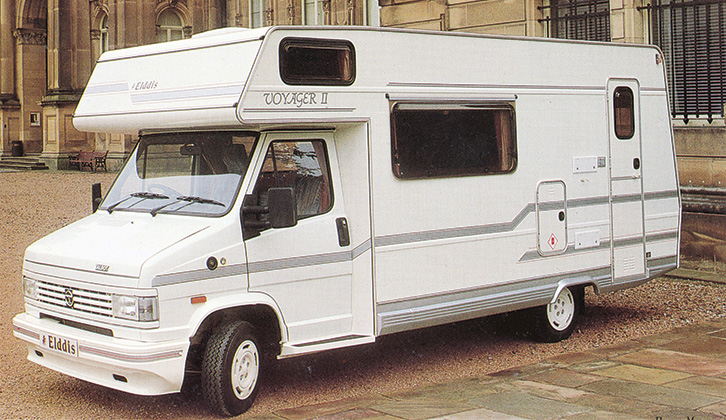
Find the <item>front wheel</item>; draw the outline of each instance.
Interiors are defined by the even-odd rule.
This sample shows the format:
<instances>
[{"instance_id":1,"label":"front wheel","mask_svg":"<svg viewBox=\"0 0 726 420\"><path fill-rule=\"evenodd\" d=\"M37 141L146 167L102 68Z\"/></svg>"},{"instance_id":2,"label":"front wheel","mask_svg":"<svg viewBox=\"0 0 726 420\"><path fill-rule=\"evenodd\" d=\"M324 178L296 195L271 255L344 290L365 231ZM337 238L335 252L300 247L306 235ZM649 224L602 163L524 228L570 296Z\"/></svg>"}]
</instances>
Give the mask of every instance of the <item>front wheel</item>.
<instances>
[{"instance_id":1,"label":"front wheel","mask_svg":"<svg viewBox=\"0 0 726 420\"><path fill-rule=\"evenodd\" d=\"M534 309L536 320L536 328L535 333L539 339L545 342L555 342L563 340L569 337L574 330L578 319L584 306L584 287L567 287L562 289L554 301L543 306Z\"/></svg>"},{"instance_id":2,"label":"front wheel","mask_svg":"<svg viewBox=\"0 0 726 420\"><path fill-rule=\"evenodd\" d=\"M247 411L252 404L258 392L259 378L261 370L261 355L259 342L254 333L254 328L250 323L243 321L231 321L221 325L214 331L207 344L203 358L201 383L203 396L210 408L217 413L228 416L235 416Z\"/></svg>"}]
</instances>

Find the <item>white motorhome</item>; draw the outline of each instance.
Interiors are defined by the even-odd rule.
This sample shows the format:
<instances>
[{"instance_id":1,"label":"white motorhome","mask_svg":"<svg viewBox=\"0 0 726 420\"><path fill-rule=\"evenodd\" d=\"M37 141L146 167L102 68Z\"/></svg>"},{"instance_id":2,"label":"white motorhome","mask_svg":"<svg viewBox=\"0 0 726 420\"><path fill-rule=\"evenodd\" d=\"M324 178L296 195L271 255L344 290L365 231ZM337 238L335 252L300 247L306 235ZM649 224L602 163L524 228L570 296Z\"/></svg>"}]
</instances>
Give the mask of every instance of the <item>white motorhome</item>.
<instances>
[{"instance_id":1,"label":"white motorhome","mask_svg":"<svg viewBox=\"0 0 726 420\"><path fill-rule=\"evenodd\" d=\"M95 213L36 242L26 250L23 272L26 312L14 317L14 335L28 343L30 361L81 379L136 394L155 395L180 391L186 372L200 372L203 394L213 410L232 416L247 409L257 394L258 380L268 360L372 342L384 334L530 308L542 340L555 341L571 335L588 286L600 293L636 286L679 265L680 200L662 54L656 47L367 28L274 27L254 30L221 29L184 40L107 52L100 58L76 111L74 123L79 130L140 135L139 143Z\"/></svg>"}]
</instances>

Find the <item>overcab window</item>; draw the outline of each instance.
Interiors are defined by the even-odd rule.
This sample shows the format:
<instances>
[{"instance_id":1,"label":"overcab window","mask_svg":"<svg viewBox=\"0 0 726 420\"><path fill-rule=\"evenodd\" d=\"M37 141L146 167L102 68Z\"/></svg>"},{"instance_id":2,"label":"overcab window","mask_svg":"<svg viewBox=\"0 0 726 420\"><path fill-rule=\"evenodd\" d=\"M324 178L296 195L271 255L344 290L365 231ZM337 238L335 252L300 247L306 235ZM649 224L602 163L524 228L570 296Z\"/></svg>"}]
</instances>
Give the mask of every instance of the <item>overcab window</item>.
<instances>
[{"instance_id":1,"label":"overcab window","mask_svg":"<svg viewBox=\"0 0 726 420\"><path fill-rule=\"evenodd\" d=\"M508 173L515 171L517 160L513 107L509 104L495 105L458 105L396 104L393 108L391 116L392 128L392 163L395 176L402 179L415 178L464 176Z\"/></svg>"},{"instance_id":2,"label":"overcab window","mask_svg":"<svg viewBox=\"0 0 726 420\"><path fill-rule=\"evenodd\" d=\"M337 40L298 38L286 38L281 41L279 53L281 79L288 85L351 85L355 79L355 49L349 41Z\"/></svg>"}]
</instances>

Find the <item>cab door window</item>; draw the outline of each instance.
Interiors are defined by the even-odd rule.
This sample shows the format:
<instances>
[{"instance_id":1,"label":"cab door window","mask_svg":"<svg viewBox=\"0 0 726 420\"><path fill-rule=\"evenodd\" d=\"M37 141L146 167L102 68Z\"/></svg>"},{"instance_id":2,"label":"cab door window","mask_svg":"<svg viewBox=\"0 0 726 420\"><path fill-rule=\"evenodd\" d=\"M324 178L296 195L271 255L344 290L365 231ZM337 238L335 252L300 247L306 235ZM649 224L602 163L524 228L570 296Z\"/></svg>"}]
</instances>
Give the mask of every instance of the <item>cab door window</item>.
<instances>
[{"instance_id":1,"label":"cab door window","mask_svg":"<svg viewBox=\"0 0 726 420\"><path fill-rule=\"evenodd\" d=\"M293 189L295 200L298 220L325 213L331 209L333 202L333 196L326 148L323 140L307 140L303 141L273 141L266 152L264 163L256 181L252 195L247 200L247 205L267 206L268 200L268 192L270 188L288 187ZM262 222L266 221L267 214L260 214L258 221Z\"/></svg>"}]
</instances>

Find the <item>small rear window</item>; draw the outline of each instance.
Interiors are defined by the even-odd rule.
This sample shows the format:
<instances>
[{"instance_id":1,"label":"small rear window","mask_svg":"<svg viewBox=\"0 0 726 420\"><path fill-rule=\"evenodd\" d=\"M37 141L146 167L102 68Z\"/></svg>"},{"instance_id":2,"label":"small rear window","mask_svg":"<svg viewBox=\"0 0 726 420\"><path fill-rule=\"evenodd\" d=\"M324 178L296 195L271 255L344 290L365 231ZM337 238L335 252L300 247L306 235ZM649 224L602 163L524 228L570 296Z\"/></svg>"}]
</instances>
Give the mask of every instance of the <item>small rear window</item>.
<instances>
[{"instance_id":1,"label":"small rear window","mask_svg":"<svg viewBox=\"0 0 726 420\"><path fill-rule=\"evenodd\" d=\"M625 140L630 139L634 136L635 130L634 97L632 90L628 87L621 86L616 88L613 95L614 123L616 136L620 139Z\"/></svg>"},{"instance_id":2,"label":"small rear window","mask_svg":"<svg viewBox=\"0 0 726 420\"><path fill-rule=\"evenodd\" d=\"M280 67L280 72L283 82L289 85L351 85L355 79L355 51L352 43L342 40L315 39L303 38L287 38L282 40L279 51Z\"/></svg>"}]
</instances>

